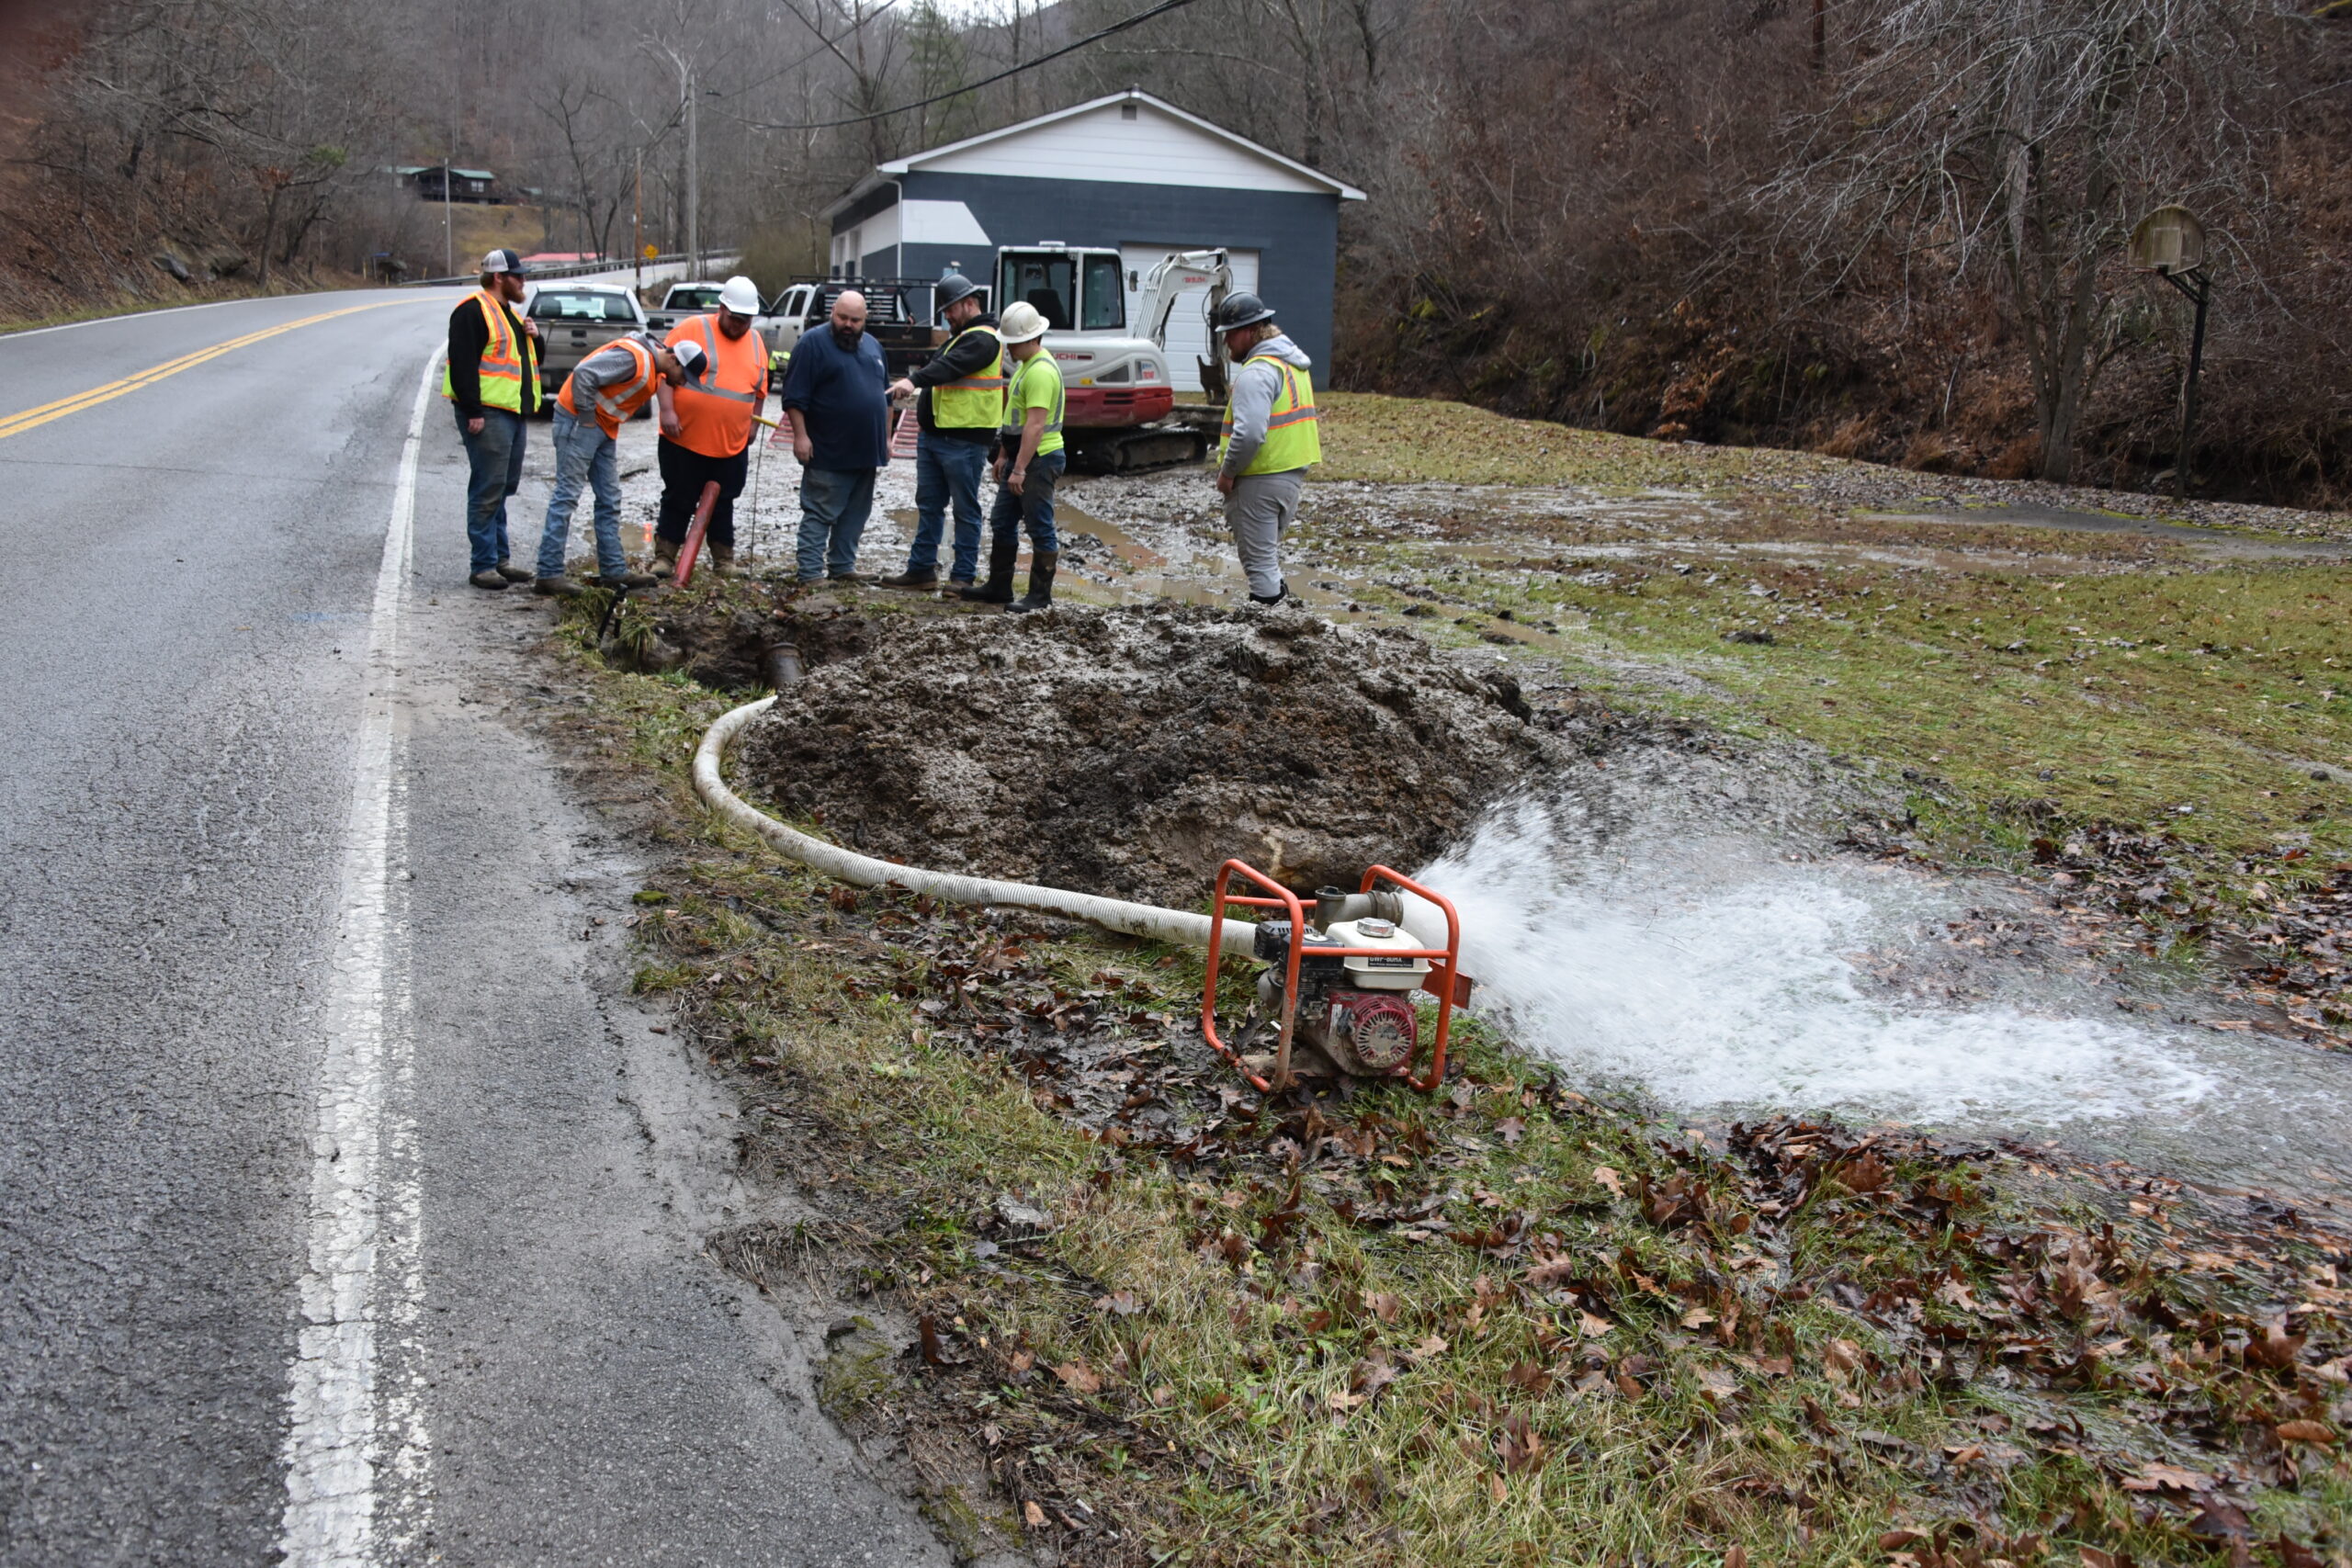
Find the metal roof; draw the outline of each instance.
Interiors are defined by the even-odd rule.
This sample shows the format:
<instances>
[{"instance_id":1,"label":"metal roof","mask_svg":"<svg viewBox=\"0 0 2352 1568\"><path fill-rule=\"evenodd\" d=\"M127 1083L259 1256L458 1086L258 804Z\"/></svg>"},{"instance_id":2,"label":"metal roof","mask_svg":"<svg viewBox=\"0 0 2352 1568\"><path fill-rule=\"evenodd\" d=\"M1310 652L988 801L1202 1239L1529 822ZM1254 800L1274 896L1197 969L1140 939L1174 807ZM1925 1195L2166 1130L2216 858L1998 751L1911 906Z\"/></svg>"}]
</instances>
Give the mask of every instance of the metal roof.
<instances>
[{"instance_id":1,"label":"metal roof","mask_svg":"<svg viewBox=\"0 0 2352 1568\"><path fill-rule=\"evenodd\" d=\"M950 143L882 163L823 211L828 219L889 178L919 170L924 164L992 141L1010 138L1114 104L1128 101L1146 103L1206 133L1325 187L1342 200L1367 200L1364 192L1322 172L1287 157L1140 89L1130 88Z\"/></svg>"}]
</instances>

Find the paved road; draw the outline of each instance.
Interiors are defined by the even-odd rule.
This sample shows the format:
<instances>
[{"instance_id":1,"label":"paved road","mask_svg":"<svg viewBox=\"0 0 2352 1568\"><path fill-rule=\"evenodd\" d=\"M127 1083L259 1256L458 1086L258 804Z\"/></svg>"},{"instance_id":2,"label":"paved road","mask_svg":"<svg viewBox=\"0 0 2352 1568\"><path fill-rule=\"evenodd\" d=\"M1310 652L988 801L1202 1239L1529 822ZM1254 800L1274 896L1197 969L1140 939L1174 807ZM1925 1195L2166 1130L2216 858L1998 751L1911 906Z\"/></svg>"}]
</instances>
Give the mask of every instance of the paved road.
<instances>
[{"instance_id":1,"label":"paved road","mask_svg":"<svg viewBox=\"0 0 2352 1568\"><path fill-rule=\"evenodd\" d=\"M535 742L501 717L537 605L463 588L462 460L446 408L420 379L454 294L260 300L0 339L0 664L8 684L0 710L0 1563L944 1563L949 1560L906 1503L874 1485L808 1401L808 1334L700 1255L702 1235L763 1213L731 1179L719 1096L613 987L626 962L614 939L634 867L562 794Z\"/></svg>"}]
</instances>

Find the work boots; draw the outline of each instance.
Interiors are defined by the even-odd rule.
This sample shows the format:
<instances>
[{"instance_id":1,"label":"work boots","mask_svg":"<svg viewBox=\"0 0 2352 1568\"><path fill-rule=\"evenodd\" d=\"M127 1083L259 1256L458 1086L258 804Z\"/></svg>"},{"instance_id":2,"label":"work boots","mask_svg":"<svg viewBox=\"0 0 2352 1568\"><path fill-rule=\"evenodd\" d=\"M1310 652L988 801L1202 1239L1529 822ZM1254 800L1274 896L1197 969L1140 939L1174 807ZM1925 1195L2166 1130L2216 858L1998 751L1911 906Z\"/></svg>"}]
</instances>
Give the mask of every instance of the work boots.
<instances>
[{"instance_id":1,"label":"work boots","mask_svg":"<svg viewBox=\"0 0 2352 1568\"><path fill-rule=\"evenodd\" d=\"M709 547L710 560L714 573L722 577L733 575L735 556L733 546L712 543Z\"/></svg>"},{"instance_id":2,"label":"work boots","mask_svg":"<svg viewBox=\"0 0 2352 1568\"><path fill-rule=\"evenodd\" d=\"M918 570L910 567L899 574L880 579L878 586L890 589L925 591L936 588L940 581L935 568Z\"/></svg>"},{"instance_id":3,"label":"work boots","mask_svg":"<svg viewBox=\"0 0 2352 1568\"><path fill-rule=\"evenodd\" d=\"M963 588L959 597L967 602L1010 604L1014 599L1012 584L1019 546L1018 536L1007 531L991 538L988 579L980 586Z\"/></svg>"},{"instance_id":4,"label":"work boots","mask_svg":"<svg viewBox=\"0 0 2352 1568\"><path fill-rule=\"evenodd\" d=\"M1052 588L1057 566L1058 552L1035 548L1034 554L1027 592L1019 601L1007 604L1010 613L1025 613L1051 608Z\"/></svg>"},{"instance_id":5,"label":"work boots","mask_svg":"<svg viewBox=\"0 0 2352 1568\"><path fill-rule=\"evenodd\" d=\"M497 574L509 583L530 582L534 577L534 572L516 566L510 560L501 560L494 569Z\"/></svg>"},{"instance_id":6,"label":"work boots","mask_svg":"<svg viewBox=\"0 0 2352 1568\"><path fill-rule=\"evenodd\" d=\"M655 578L665 580L673 577L682 542L657 536L655 543L655 559L651 570Z\"/></svg>"}]
</instances>

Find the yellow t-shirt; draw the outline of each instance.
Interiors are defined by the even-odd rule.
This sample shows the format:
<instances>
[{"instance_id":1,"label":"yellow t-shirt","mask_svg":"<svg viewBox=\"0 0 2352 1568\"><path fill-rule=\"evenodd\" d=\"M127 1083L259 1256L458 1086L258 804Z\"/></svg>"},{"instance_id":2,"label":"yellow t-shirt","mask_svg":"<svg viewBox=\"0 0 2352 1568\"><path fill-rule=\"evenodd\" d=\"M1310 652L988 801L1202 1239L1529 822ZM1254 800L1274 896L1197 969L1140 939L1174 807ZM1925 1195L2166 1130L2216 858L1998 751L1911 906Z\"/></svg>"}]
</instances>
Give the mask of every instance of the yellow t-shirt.
<instances>
[{"instance_id":1,"label":"yellow t-shirt","mask_svg":"<svg viewBox=\"0 0 2352 1568\"><path fill-rule=\"evenodd\" d=\"M1043 349L1013 367L1001 434L1011 459L1017 462L1023 427L1029 409L1035 408L1046 410L1046 423L1035 454L1040 457L1063 450L1064 387L1059 369L1050 351Z\"/></svg>"}]
</instances>

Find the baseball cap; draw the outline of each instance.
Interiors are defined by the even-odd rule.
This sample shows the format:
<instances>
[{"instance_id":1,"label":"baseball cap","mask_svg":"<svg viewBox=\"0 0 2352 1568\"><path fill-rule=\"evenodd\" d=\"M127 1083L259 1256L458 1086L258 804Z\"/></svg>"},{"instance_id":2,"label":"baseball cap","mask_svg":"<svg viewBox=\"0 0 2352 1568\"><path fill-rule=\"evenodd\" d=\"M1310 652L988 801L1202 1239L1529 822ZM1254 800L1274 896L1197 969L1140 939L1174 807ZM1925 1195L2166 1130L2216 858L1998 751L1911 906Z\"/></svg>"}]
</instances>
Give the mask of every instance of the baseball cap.
<instances>
[{"instance_id":1,"label":"baseball cap","mask_svg":"<svg viewBox=\"0 0 2352 1568\"><path fill-rule=\"evenodd\" d=\"M479 270L483 274L523 273L525 269L519 254L510 248L498 248L491 251L484 256Z\"/></svg>"},{"instance_id":2,"label":"baseball cap","mask_svg":"<svg viewBox=\"0 0 2352 1568\"><path fill-rule=\"evenodd\" d=\"M705 351L700 344L685 340L670 348L690 378L700 378L706 360Z\"/></svg>"}]
</instances>

